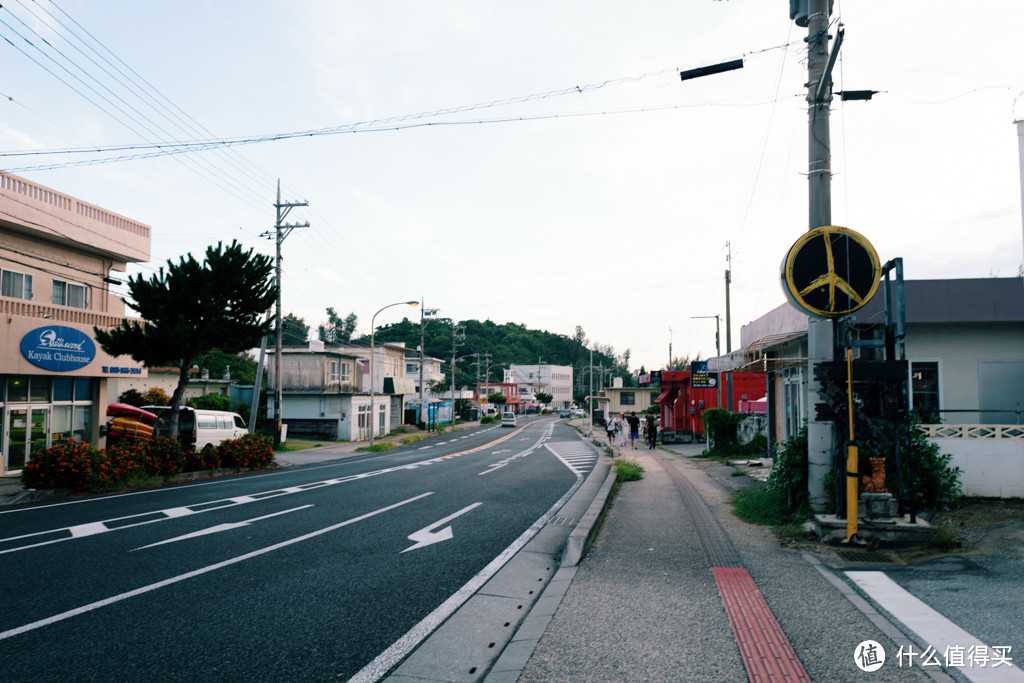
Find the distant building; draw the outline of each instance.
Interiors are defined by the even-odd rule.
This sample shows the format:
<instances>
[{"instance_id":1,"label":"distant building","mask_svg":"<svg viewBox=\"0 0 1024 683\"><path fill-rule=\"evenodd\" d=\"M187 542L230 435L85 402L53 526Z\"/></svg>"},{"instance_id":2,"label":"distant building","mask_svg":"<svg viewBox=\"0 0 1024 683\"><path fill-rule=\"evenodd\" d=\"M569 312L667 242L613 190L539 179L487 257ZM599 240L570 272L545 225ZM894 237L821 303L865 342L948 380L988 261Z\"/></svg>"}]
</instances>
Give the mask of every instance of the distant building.
<instances>
[{"instance_id":1,"label":"distant building","mask_svg":"<svg viewBox=\"0 0 1024 683\"><path fill-rule=\"evenodd\" d=\"M142 263L150 260L151 228L147 225L7 173L0 173L0 311L5 321L0 327L0 473L21 470L34 451L69 437L88 442L95 447L106 446L99 427L106 421L105 406L117 397L117 378L147 378L147 368L127 356L114 357L105 353L95 340L93 326L108 330L126 319L124 302L110 288L119 282L129 263Z\"/></svg>"},{"instance_id":2,"label":"distant building","mask_svg":"<svg viewBox=\"0 0 1024 683\"><path fill-rule=\"evenodd\" d=\"M553 398L550 404L551 409L569 408L572 404L573 398L573 368L569 366L562 366L550 365L541 363L536 365L511 365L505 372L505 382L514 383L520 385L520 396L525 408L538 407L535 395L539 392L551 394Z\"/></svg>"}]
</instances>

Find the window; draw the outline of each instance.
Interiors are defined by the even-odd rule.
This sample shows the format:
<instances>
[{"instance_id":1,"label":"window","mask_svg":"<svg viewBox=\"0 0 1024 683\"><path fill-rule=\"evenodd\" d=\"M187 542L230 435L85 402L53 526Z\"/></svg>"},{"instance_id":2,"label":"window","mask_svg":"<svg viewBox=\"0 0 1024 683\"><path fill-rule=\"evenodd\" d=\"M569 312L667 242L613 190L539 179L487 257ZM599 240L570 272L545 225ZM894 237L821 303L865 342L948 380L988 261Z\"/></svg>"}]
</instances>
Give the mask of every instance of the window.
<instances>
[{"instance_id":1,"label":"window","mask_svg":"<svg viewBox=\"0 0 1024 683\"><path fill-rule=\"evenodd\" d=\"M340 366L341 365L340 361L333 360L329 362L329 382L339 382L341 377Z\"/></svg>"},{"instance_id":2,"label":"window","mask_svg":"<svg viewBox=\"0 0 1024 683\"><path fill-rule=\"evenodd\" d=\"M346 362L342 362L340 366L340 382L347 383L351 381L350 376L350 364Z\"/></svg>"},{"instance_id":3,"label":"window","mask_svg":"<svg viewBox=\"0 0 1024 683\"><path fill-rule=\"evenodd\" d=\"M406 365L406 373L410 373L409 374L418 372L418 364L408 363Z\"/></svg>"},{"instance_id":4,"label":"window","mask_svg":"<svg viewBox=\"0 0 1024 683\"><path fill-rule=\"evenodd\" d=\"M0 295L10 297L30 300L33 298L32 293L32 277L33 276L13 271L4 270L0 272Z\"/></svg>"},{"instance_id":5,"label":"window","mask_svg":"<svg viewBox=\"0 0 1024 683\"><path fill-rule=\"evenodd\" d=\"M88 308L88 303L87 288L84 286L57 280L54 280L52 284L52 304L85 309Z\"/></svg>"},{"instance_id":6,"label":"window","mask_svg":"<svg viewBox=\"0 0 1024 683\"><path fill-rule=\"evenodd\" d=\"M938 411L940 407L939 393L938 362L911 362L912 407L918 411L923 422L934 422L939 418Z\"/></svg>"},{"instance_id":7,"label":"window","mask_svg":"<svg viewBox=\"0 0 1024 683\"><path fill-rule=\"evenodd\" d=\"M631 392L620 392L620 405L635 405L635 392L629 391Z\"/></svg>"}]
</instances>

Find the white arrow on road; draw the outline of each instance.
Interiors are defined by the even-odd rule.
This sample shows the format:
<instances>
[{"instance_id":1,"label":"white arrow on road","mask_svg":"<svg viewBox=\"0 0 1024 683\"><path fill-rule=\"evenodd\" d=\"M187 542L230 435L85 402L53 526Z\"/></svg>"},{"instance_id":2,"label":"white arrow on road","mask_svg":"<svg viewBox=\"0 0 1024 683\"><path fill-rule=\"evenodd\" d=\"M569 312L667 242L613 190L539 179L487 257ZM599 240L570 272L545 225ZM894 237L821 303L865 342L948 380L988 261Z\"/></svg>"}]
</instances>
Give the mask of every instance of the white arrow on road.
<instances>
[{"instance_id":1,"label":"white arrow on road","mask_svg":"<svg viewBox=\"0 0 1024 683\"><path fill-rule=\"evenodd\" d=\"M408 539L417 542L401 552L403 553L453 538L453 533L450 526L444 528L436 532L432 530L443 525L482 504L481 502L477 502L462 509L416 532L408 536Z\"/></svg>"},{"instance_id":2,"label":"white arrow on road","mask_svg":"<svg viewBox=\"0 0 1024 683\"><path fill-rule=\"evenodd\" d=\"M161 545L194 538L248 526L254 522L278 516L314 506L310 504L274 513L244 521L232 523L225 523L173 538L138 548L137 550L149 548Z\"/></svg>"}]
</instances>

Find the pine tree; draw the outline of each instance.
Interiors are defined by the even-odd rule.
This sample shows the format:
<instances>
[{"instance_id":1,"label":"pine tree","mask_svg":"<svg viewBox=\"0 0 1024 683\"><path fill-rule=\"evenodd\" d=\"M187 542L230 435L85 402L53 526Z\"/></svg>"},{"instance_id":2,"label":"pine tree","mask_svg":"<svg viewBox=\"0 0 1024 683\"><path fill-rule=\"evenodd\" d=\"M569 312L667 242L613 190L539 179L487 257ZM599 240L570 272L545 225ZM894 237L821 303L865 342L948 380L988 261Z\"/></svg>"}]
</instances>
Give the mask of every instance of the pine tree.
<instances>
[{"instance_id":1,"label":"pine tree","mask_svg":"<svg viewBox=\"0 0 1024 683\"><path fill-rule=\"evenodd\" d=\"M94 328L96 339L105 351L114 356L128 355L147 366L174 365L179 369L179 380L171 399L169 434L173 439L178 433L178 413L191 366L199 355L215 348L227 353L236 353L255 347L273 326L274 318L260 319L276 300L278 286L272 281L273 265L271 257L243 250L236 240L225 248L221 243L207 248L205 259L201 264L190 254L181 258L178 264L170 262L147 280L140 275L129 278L126 304L139 313L142 321L124 320L119 326L106 330Z\"/></svg>"}]
</instances>

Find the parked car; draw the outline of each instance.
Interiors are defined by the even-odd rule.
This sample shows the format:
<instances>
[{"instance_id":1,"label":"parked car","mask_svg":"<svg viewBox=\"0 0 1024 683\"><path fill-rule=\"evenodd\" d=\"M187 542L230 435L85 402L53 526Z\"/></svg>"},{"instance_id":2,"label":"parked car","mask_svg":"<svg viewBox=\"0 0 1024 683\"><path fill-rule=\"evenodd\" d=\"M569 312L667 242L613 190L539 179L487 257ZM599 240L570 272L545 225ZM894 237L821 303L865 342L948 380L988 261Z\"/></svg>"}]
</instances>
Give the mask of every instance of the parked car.
<instances>
[{"instance_id":1,"label":"parked car","mask_svg":"<svg viewBox=\"0 0 1024 683\"><path fill-rule=\"evenodd\" d=\"M570 418L571 416L571 411L568 409L562 409L559 413L559 417L563 419Z\"/></svg>"},{"instance_id":2,"label":"parked car","mask_svg":"<svg viewBox=\"0 0 1024 683\"><path fill-rule=\"evenodd\" d=\"M517 422L515 413L511 412L503 412L501 418L501 427L511 427L513 428L517 426Z\"/></svg>"},{"instance_id":3,"label":"parked car","mask_svg":"<svg viewBox=\"0 0 1024 683\"><path fill-rule=\"evenodd\" d=\"M583 417L584 413L583 409L579 408L573 408L569 411L571 412L571 417Z\"/></svg>"},{"instance_id":4,"label":"parked car","mask_svg":"<svg viewBox=\"0 0 1024 683\"><path fill-rule=\"evenodd\" d=\"M184 447L200 450L207 444L217 445L226 440L238 438L248 433L247 426L237 413L182 407L179 413L179 439ZM154 432L156 436L167 436L169 426L170 408L165 406L145 406L144 410L153 413L157 416Z\"/></svg>"}]
</instances>

